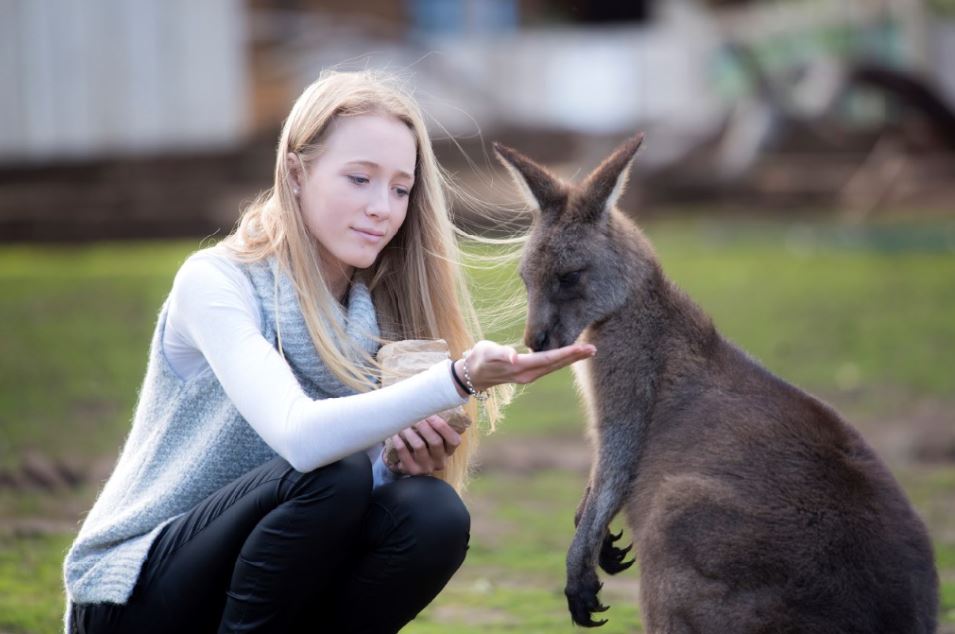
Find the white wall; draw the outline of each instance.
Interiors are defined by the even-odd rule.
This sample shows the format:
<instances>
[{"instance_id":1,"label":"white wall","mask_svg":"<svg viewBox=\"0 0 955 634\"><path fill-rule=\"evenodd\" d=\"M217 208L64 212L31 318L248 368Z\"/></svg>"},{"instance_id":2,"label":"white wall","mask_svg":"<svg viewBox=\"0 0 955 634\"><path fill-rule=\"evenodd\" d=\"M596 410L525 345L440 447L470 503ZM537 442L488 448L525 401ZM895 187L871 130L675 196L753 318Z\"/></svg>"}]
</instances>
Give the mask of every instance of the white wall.
<instances>
[{"instance_id":1,"label":"white wall","mask_svg":"<svg viewBox=\"0 0 955 634\"><path fill-rule=\"evenodd\" d=\"M244 10L242 0L0 0L0 162L57 160L123 154L152 153L169 149L220 147L236 143L245 129L248 88Z\"/></svg>"},{"instance_id":2,"label":"white wall","mask_svg":"<svg viewBox=\"0 0 955 634\"><path fill-rule=\"evenodd\" d=\"M936 20L931 27L931 39L929 55L929 63L932 75L942 92L947 98L950 104L955 105L955 56L955 16L947 16L946 18Z\"/></svg>"},{"instance_id":3,"label":"white wall","mask_svg":"<svg viewBox=\"0 0 955 634\"><path fill-rule=\"evenodd\" d=\"M646 26L595 27L552 27L490 33L484 32L429 36L406 43L396 39L384 41L362 36L360 30L317 18L287 43L294 84L305 86L325 68L386 68L406 78L426 113L454 135L464 135L499 124L553 127L597 133L620 133L657 119L682 120L709 118L717 107L708 88L704 61L719 43L710 24L704 24L688 11Z\"/></svg>"}]
</instances>

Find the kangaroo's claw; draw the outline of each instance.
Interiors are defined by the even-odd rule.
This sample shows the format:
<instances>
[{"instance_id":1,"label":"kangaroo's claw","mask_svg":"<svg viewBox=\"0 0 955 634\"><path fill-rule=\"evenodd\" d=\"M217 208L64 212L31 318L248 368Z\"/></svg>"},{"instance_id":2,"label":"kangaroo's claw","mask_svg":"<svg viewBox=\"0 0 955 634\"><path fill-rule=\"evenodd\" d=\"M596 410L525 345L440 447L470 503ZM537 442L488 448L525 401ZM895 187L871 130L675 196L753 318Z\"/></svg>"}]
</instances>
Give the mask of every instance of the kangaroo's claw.
<instances>
[{"instance_id":1,"label":"kangaroo's claw","mask_svg":"<svg viewBox=\"0 0 955 634\"><path fill-rule=\"evenodd\" d=\"M609 574L616 574L625 570L632 566L635 560L623 561L627 554L632 549L632 544L622 549L613 545L622 535L622 530L616 534L608 532L602 543L599 555L599 564L602 569Z\"/></svg>"},{"instance_id":2,"label":"kangaroo's claw","mask_svg":"<svg viewBox=\"0 0 955 634\"><path fill-rule=\"evenodd\" d=\"M573 622L582 627L599 627L606 623L607 619L595 620L591 617L593 612L605 612L608 608L599 602L597 594L602 586L594 576L594 582L588 583L583 587L579 589L568 587L565 591Z\"/></svg>"}]
</instances>

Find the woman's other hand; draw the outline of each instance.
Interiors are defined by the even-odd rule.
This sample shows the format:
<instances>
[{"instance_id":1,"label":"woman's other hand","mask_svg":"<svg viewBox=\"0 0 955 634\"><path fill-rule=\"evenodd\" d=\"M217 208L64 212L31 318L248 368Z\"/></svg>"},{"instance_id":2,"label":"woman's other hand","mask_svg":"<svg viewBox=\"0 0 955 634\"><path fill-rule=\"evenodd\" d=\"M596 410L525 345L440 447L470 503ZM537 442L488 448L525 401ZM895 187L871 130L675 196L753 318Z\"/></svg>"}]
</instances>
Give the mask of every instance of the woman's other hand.
<instances>
[{"instance_id":1,"label":"woman's other hand","mask_svg":"<svg viewBox=\"0 0 955 634\"><path fill-rule=\"evenodd\" d=\"M392 470L404 475L430 475L435 472L443 470L447 460L461 443L461 436L448 425L446 421L437 415L433 415L391 437L400 461Z\"/></svg>"},{"instance_id":2,"label":"woman's other hand","mask_svg":"<svg viewBox=\"0 0 955 634\"><path fill-rule=\"evenodd\" d=\"M467 363L467 372L476 390L481 391L498 384L510 383L527 384L543 376L580 360L590 358L596 354L596 348L591 344L573 344L560 348L538 352L524 353L517 353L513 347L501 345L491 341L482 340L476 343L464 359L460 359L455 362L455 370L460 377L464 377L463 363Z\"/></svg>"}]
</instances>

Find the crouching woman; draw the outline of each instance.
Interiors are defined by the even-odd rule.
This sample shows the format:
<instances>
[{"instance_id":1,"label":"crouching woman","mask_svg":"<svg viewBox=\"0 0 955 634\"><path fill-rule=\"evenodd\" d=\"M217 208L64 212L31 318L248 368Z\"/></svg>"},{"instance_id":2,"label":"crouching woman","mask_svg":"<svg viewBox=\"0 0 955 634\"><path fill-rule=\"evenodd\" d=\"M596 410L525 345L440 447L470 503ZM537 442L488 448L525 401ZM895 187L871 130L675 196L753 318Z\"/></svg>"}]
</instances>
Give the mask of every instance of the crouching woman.
<instances>
[{"instance_id":1,"label":"crouching woman","mask_svg":"<svg viewBox=\"0 0 955 634\"><path fill-rule=\"evenodd\" d=\"M465 559L470 519L459 493L476 440L474 428L460 435L434 414L463 404L491 388L485 411L493 424L510 383L526 383L594 352L588 345L526 355L481 338L460 267L458 248L445 199L445 187L417 104L393 79L370 73L326 73L300 95L286 120L279 143L273 187L247 208L235 231L217 245L194 253L181 265L158 317L132 425L113 471L85 519L64 561L67 633L236 632L397 632L437 595ZM447 341L453 357L388 388L376 389L381 374L374 355L383 341L438 337ZM396 465L382 461L382 442L390 436L399 452Z\"/></svg>"}]
</instances>

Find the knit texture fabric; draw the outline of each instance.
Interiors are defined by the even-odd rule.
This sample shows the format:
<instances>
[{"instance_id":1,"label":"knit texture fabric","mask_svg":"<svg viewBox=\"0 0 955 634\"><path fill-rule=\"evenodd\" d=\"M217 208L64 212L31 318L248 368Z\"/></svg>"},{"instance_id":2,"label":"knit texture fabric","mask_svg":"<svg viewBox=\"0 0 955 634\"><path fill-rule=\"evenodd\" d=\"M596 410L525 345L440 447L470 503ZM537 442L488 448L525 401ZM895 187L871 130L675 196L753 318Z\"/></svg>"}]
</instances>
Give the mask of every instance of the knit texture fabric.
<instances>
[{"instance_id":1,"label":"knit texture fabric","mask_svg":"<svg viewBox=\"0 0 955 634\"><path fill-rule=\"evenodd\" d=\"M66 590L65 633L71 633L70 603L108 602L127 603L153 540L165 525L181 516L213 492L276 455L234 407L209 366L187 380L180 379L163 355L161 345L169 301L168 296L160 309L150 346L146 373L139 395L131 428L115 466L84 521L63 563L63 577ZM277 332L281 330L282 352L307 395L314 399L352 394L353 390L340 382L323 363L311 342L292 282L273 259L240 266L251 281L261 311L262 335L277 348ZM338 309L336 317L356 344L373 356L377 350L378 325L368 287L356 281L350 286L346 311ZM215 257L229 257L214 246L206 251Z\"/></svg>"}]
</instances>

